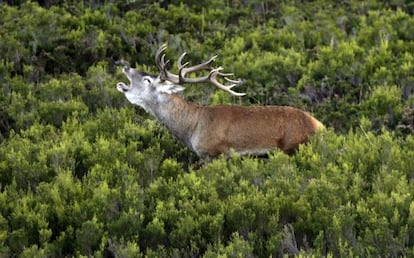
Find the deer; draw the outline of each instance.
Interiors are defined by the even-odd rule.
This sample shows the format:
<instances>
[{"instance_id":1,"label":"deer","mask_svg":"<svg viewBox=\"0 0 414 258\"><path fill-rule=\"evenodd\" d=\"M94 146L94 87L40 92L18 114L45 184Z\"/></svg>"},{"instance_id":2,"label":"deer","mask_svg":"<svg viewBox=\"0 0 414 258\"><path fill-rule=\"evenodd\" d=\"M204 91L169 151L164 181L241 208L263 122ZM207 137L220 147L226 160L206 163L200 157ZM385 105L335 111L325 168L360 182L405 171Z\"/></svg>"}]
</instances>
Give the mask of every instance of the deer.
<instances>
[{"instance_id":1,"label":"deer","mask_svg":"<svg viewBox=\"0 0 414 258\"><path fill-rule=\"evenodd\" d=\"M170 60L165 60L167 45L163 43L155 53L155 62L159 71L158 75L151 74L126 65L121 69L131 83L118 82L116 86L117 90L123 93L129 102L142 108L154 117L172 133L177 139L181 141L193 151L202 159L208 159L215 158L222 154L229 155L234 152L244 155L262 156L274 150L279 149L290 155L296 152L300 144L307 142L310 137L325 126L306 111L294 107L273 105L257 106L225 105L209 106L198 105L188 102L179 95L185 89L184 84L189 83L193 84L208 83L235 96L243 96L247 94L234 91L232 88L241 84L242 80L234 80L229 78L233 73L222 73L223 67L214 68L213 63L217 55L204 62L190 67L188 62L182 63L187 53L183 53L177 60L178 74L175 74L168 70Z\"/></svg>"}]
</instances>

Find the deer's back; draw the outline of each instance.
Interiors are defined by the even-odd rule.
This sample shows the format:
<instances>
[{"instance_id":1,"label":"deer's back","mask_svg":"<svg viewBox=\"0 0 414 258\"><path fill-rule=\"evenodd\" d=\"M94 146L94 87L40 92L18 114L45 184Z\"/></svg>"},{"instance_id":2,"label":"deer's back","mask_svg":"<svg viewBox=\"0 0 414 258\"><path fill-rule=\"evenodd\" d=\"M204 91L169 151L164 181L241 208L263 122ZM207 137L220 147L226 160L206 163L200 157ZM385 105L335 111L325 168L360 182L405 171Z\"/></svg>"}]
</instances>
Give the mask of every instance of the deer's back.
<instances>
[{"instance_id":1,"label":"deer's back","mask_svg":"<svg viewBox=\"0 0 414 258\"><path fill-rule=\"evenodd\" d=\"M199 139L199 146L211 156L221 153L226 153L231 148L241 153L252 154L262 154L276 148L279 148L289 153L298 147L299 144L304 142L321 127L324 127L319 121L306 112L296 108L284 106L265 106L255 107L233 106L204 107L203 118L204 122L200 124L198 133Z\"/></svg>"}]
</instances>

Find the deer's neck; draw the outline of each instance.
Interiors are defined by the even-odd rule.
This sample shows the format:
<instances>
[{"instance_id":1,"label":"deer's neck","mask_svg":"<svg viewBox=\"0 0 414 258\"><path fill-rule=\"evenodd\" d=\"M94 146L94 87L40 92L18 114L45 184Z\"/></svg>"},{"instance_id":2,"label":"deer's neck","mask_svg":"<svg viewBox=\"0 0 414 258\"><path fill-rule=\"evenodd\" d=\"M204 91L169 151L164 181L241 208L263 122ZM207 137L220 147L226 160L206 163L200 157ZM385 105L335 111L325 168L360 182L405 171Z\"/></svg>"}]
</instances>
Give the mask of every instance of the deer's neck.
<instances>
[{"instance_id":1,"label":"deer's neck","mask_svg":"<svg viewBox=\"0 0 414 258\"><path fill-rule=\"evenodd\" d=\"M150 109L152 114L157 118L159 122L166 126L172 133L176 137L180 140L187 144L192 150L191 137L196 127L200 112L201 107L188 103L177 95L173 94L174 95L165 95L158 100Z\"/></svg>"}]
</instances>

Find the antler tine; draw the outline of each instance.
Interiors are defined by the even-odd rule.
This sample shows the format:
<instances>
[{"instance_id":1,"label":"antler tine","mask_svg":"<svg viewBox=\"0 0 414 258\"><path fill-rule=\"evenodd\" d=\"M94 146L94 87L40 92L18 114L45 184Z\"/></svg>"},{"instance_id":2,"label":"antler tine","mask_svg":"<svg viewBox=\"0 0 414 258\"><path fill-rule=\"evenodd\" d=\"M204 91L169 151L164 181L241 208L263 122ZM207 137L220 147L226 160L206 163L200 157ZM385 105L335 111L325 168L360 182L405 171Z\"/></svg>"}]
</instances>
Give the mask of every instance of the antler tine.
<instances>
[{"instance_id":1,"label":"antler tine","mask_svg":"<svg viewBox=\"0 0 414 258\"><path fill-rule=\"evenodd\" d=\"M218 72L218 75L225 77L229 76L233 76L235 74L231 73L226 73ZM224 69L222 67L219 68Z\"/></svg>"},{"instance_id":2,"label":"antler tine","mask_svg":"<svg viewBox=\"0 0 414 258\"><path fill-rule=\"evenodd\" d=\"M179 83L179 79L178 76L168 71L167 66L170 62L170 60L165 61L165 51L167 48L167 44L162 44L159 48L156 53L155 57L155 61L158 68L160 72L160 79L163 80L168 80L174 83Z\"/></svg>"},{"instance_id":3,"label":"antler tine","mask_svg":"<svg viewBox=\"0 0 414 258\"><path fill-rule=\"evenodd\" d=\"M233 80L226 77L224 77L225 80L231 83L235 84L235 86L241 85L243 82L242 80Z\"/></svg>"},{"instance_id":4,"label":"antler tine","mask_svg":"<svg viewBox=\"0 0 414 258\"><path fill-rule=\"evenodd\" d=\"M163 81L168 79L169 78L168 73L169 75L169 71L167 70L167 66L170 62L170 60L167 60L165 63L165 54L163 54L161 59L162 61L162 67L160 69L160 77L162 81L163 79Z\"/></svg>"},{"instance_id":5,"label":"antler tine","mask_svg":"<svg viewBox=\"0 0 414 258\"><path fill-rule=\"evenodd\" d=\"M212 65L217 56L213 56L207 61L200 64L188 67L189 62L182 63L184 58L186 55L185 51L178 59L177 62L179 71L178 75L173 74L167 70L167 66L170 62L169 60L165 61L165 51L167 48L167 44L162 44L156 53L155 59L157 67L160 71L160 79L169 81L177 84L190 83L205 83L209 82L221 89L233 95L238 96L243 96L247 94L243 93L239 93L230 89L241 84L243 82L240 80L233 80L226 77L232 76L232 73L225 73L219 72L224 68L220 67L214 69ZM208 75L203 76L194 78L184 77L189 73L196 72L204 70L209 71ZM227 85L220 83L217 79L218 76L222 77L225 80L231 84Z\"/></svg>"},{"instance_id":6,"label":"antler tine","mask_svg":"<svg viewBox=\"0 0 414 258\"><path fill-rule=\"evenodd\" d=\"M217 87L235 96L242 96L246 95L246 93L242 93L236 92L230 89L241 84L243 82L240 80L233 80L229 79L226 77L224 77L225 80L230 82L233 83L229 85L225 85L217 81L217 77L218 75L222 76L222 73L220 73L220 70L224 69L222 67L218 67L218 68L212 70L209 75L209 81L215 85Z\"/></svg>"},{"instance_id":7,"label":"antler tine","mask_svg":"<svg viewBox=\"0 0 414 258\"><path fill-rule=\"evenodd\" d=\"M187 82L185 76L186 74L203 70L212 70L212 64L217 56L214 56L212 57L207 61L200 64L189 67L185 67L190 63L186 62L185 64L182 64L182 60L186 54L187 53L183 53L180 57L178 61L179 73L180 82Z\"/></svg>"},{"instance_id":8,"label":"antler tine","mask_svg":"<svg viewBox=\"0 0 414 258\"><path fill-rule=\"evenodd\" d=\"M228 76L232 76L232 73L225 73L219 72L224 68L220 67L213 69L212 64L217 57L218 56L213 56L207 61L203 63L193 66L186 68L188 62L182 65L182 60L186 53L185 53L179 57L179 79L180 83L201 83L210 82L219 88L233 95L238 96L243 96L247 94L243 93L239 93L230 89L241 84L243 82L239 80L232 80L226 77ZM199 71L201 70L210 70L209 74L205 76L194 78L186 78L185 76L187 73ZM217 76L220 76L227 81L231 83L230 85L225 85L217 81Z\"/></svg>"},{"instance_id":9,"label":"antler tine","mask_svg":"<svg viewBox=\"0 0 414 258\"><path fill-rule=\"evenodd\" d=\"M167 45L166 44L162 44L158 49L155 55L155 62L160 71L162 71L164 66L165 66L164 59L164 53L167 47Z\"/></svg>"},{"instance_id":10,"label":"antler tine","mask_svg":"<svg viewBox=\"0 0 414 258\"><path fill-rule=\"evenodd\" d=\"M185 52L178 58L177 62L179 70L183 69L183 68L189 64L189 62L187 62L183 64L182 63L183 58L184 58L187 53Z\"/></svg>"}]
</instances>

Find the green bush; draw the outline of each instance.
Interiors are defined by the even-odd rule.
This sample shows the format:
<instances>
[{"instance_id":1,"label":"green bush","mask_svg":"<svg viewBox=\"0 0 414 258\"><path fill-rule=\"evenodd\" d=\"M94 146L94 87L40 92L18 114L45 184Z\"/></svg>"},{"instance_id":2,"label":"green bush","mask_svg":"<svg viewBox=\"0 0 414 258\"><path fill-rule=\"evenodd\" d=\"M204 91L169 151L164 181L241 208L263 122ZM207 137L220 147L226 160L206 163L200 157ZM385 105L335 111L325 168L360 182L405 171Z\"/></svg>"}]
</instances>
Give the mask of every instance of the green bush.
<instances>
[{"instance_id":1,"label":"green bush","mask_svg":"<svg viewBox=\"0 0 414 258\"><path fill-rule=\"evenodd\" d=\"M118 257L282 257L295 255L299 257L328 257L414 256L414 189L413 185L414 157L414 89L413 5L408 1L357 1L337 2L324 0L311 2L233 1L80 1L10 1L0 4L0 227L0 257L64 257L69 256ZM313 113L328 129L316 135L294 155L288 156L277 149L264 158L229 155L205 163L140 108L132 106L115 88L117 81L127 81L116 62L123 59L139 69L156 74L154 54L159 45L166 42L169 46L167 56L173 64L182 52L189 52L185 60L195 65L217 54L216 64L245 82L237 90L249 93L245 98L232 97L210 86L189 85L183 97L192 102L205 105L227 104L255 105L270 104L295 106Z\"/></svg>"}]
</instances>

